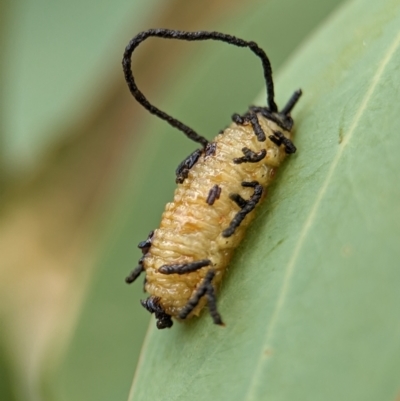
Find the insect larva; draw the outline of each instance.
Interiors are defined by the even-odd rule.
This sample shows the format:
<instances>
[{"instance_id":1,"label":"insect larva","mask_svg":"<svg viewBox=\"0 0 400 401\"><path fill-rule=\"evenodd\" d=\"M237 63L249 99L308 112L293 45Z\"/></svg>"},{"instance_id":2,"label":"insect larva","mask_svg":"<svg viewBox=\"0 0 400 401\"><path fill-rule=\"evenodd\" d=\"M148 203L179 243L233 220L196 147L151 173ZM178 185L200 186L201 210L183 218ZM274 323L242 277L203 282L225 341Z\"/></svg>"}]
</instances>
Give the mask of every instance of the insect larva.
<instances>
[{"instance_id":1,"label":"insect larva","mask_svg":"<svg viewBox=\"0 0 400 401\"><path fill-rule=\"evenodd\" d=\"M163 29L151 29L140 33L131 40L125 50L122 63L126 81L131 92L137 101L149 111L180 130L189 138L202 145L202 149L197 149L180 164L176 171L176 180L178 187L175 192L174 200L166 205L159 228L152 231L147 239L138 245L143 254L138 265L126 279L129 284L145 271L145 290L151 295L142 304L147 310L155 314L158 329L172 327L172 318L183 320L198 315L207 302L214 324L224 324L216 306L216 290L235 249L244 236L245 230L254 216L255 209L265 195L265 189L273 179L276 169L288 154L294 153L296 149L291 140L293 122L290 113L301 95L301 90L296 90L284 108L279 112L274 99L274 89L270 62L264 51L255 43L217 32L188 32ZM184 124L152 105L137 87L131 69L131 56L136 47L150 36L191 41L216 40L240 47L246 47L259 57L262 63L267 92L267 107L251 106L244 115L234 114L232 124L224 130L211 142Z\"/></svg>"}]
</instances>

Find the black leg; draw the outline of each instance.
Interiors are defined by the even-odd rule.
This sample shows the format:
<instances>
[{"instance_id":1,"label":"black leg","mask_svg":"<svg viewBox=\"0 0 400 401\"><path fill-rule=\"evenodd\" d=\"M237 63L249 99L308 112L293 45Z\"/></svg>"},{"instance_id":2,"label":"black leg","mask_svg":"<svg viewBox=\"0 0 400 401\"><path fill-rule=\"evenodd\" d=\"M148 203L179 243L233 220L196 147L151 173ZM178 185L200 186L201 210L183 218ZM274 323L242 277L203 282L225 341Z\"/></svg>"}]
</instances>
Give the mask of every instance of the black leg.
<instances>
[{"instance_id":1,"label":"black leg","mask_svg":"<svg viewBox=\"0 0 400 401\"><path fill-rule=\"evenodd\" d=\"M211 262L208 258L203 260L197 261L190 263L185 264L169 265L165 265L161 266L158 270L160 273L167 274L183 274L196 271L203 267L207 266L211 264Z\"/></svg>"},{"instance_id":2,"label":"black leg","mask_svg":"<svg viewBox=\"0 0 400 401\"><path fill-rule=\"evenodd\" d=\"M213 320L214 324L220 325L224 325L221 316L218 311L217 308L217 301L215 293L215 290L211 282L212 278L211 279L208 284L207 289L207 293L206 291L208 302L209 312Z\"/></svg>"},{"instance_id":3,"label":"black leg","mask_svg":"<svg viewBox=\"0 0 400 401\"><path fill-rule=\"evenodd\" d=\"M143 264L139 262L140 264L125 278L125 282L128 284L130 284L134 282L140 275L144 270Z\"/></svg>"},{"instance_id":4,"label":"black leg","mask_svg":"<svg viewBox=\"0 0 400 401\"><path fill-rule=\"evenodd\" d=\"M141 249L143 256L139 259L138 264L138 266L125 278L125 282L129 284L133 283L140 275L144 270L143 263L144 255L146 255L149 250L151 246L152 239L154 234L154 230L149 233L149 234L146 240L139 243L137 247Z\"/></svg>"},{"instance_id":5,"label":"black leg","mask_svg":"<svg viewBox=\"0 0 400 401\"><path fill-rule=\"evenodd\" d=\"M143 256L144 255L147 253L151 246L152 238L154 234L154 230L152 230L145 241L141 241L138 245L138 249L139 247L142 251Z\"/></svg>"},{"instance_id":6,"label":"black leg","mask_svg":"<svg viewBox=\"0 0 400 401\"><path fill-rule=\"evenodd\" d=\"M243 182L241 186L248 187L254 187L254 192L250 199L243 204L243 201L238 202L238 198L244 200L237 194L232 194L231 199L235 201L239 206L244 205L241 209L235 216L232 220L228 228L222 232L222 236L226 238L232 236L237 228L238 228L248 213L249 213L253 210L258 203L261 198L263 191L263 187L256 181L251 182Z\"/></svg>"},{"instance_id":7,"label":"black leg","mask_svg":"<svg viewBox=\"0 0 400 401\"><path fill-rule=\"evenodd\" d=\"M216 301L215 291L213 286L212 281L215 275L215 270L209 270L203 281L198 288L194 295L182 309L179 315L179 319L184 319L196 308L199 303L201 298L205 295L207 296L209 309L212 318L214 323L219 325L223 325L221 317L217 310Z\"/></svg>"},{"instance_id":8,"label":"black leg","mask_svg":"<svg viewBox=\"0 0 400 401\"><path fill-rule=\"evenodd\" d=\"M159 303L160 298L152 296L144 300L140 301L143 307L151 313L155 313L156 320L157 320L156 324L158 329L170 328L173 324L172 317L165 312Z\"/></svg>"},{"instance_id":9,"label":"black leg","mask_svg":"<svg viewBox=\"0 0 400 401\"><path fill-rule=\"evenodd\" d=\"M190 154L187 158L180 163L175 172L176 174L176 183L183 183L183 182L188 176L190 170L196 163L200 157L203 150L197 149L195 151Z\"/></svg>"},{"instance_id":10,"label":"black leg","mask_svg":"<svg viewBox=\"0 0 400 401\"><path fill-rule=\"evenodd\" d=\"M207 286L205 286L203 282L197 290L195 294L194 295L182 309L179 315L180 320L181 319L186 319L189 314L193 311L198 304L200 300L205 294L207 290Z\"/></svg>"}]
</instances>

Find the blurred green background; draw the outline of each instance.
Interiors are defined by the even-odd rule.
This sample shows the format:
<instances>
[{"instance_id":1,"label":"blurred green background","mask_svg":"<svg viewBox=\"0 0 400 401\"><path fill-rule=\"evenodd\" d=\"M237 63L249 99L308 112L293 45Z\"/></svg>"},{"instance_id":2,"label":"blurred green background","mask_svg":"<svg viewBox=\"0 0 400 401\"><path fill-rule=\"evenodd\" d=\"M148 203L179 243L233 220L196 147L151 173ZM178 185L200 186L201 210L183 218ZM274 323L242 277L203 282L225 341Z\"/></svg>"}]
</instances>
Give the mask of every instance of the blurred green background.
<instances>
[{"instance_id":1,"label":"blurred green background","mask_svg":"<svg viewBox=\"0 0 400 401\"><path fill-rule=\"evenodd\" d=\"M123 51L130 38L140 31L152 27L192 30L217 30L255 41L269 53L275 73L299 46L342 2L338 0L249 0L209 0L189 2L183 0L79 1L37 2L3 0L0 5L2 57L0 65L1 99L0 139L1 143L0 162L0 400L126 400L150 315L137 302L143 296L140 285L126 286L123 279L135 265L140 253L136 246L158 224L163 206L172 196L175 166L195 147L179 133L142 110L130 95L124 83L120 63ZM209 138L227 125L233 112L243 112L261 91L263 84L260 62L246 51L215 43L179 43L150 40L134 54L133 66L139 86L151 101ZM168 136L168 151L163 153L159 139ZM278 93L281 106L290 93Z\"/></svg>"}]
</instances>

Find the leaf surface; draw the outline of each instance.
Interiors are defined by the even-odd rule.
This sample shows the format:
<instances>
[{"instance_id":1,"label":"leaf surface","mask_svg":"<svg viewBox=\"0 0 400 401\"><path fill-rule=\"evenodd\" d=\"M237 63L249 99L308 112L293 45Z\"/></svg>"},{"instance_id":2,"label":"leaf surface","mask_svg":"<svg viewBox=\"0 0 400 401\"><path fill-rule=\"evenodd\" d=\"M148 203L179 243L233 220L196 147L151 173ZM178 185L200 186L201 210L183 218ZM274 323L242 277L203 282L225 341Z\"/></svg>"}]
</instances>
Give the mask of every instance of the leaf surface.
<instances>
[{"instance_id":1,"label":"leaf surface","mask_svg":"<svg viewBox=\"0 0 400 401\"><path fill-rule=\"evenodd\" d=\"M279 105L283 104L289 94L300 86L305 94L294 111L298 152L283 167L244 242L237 251L219 295L219 308L227 327L221 328L213 325L208 315L175 326L170 330L156 331L154 322L149 331L129 399L198 400L338 400L393 400L399 390L398 379L400 372L400 324L398 316L400 268L400 161L397 150L400 145L399 125L400 2L392 0L378 1L350 1L297 53L276 80Z\"/></svg>"}]
</instances>

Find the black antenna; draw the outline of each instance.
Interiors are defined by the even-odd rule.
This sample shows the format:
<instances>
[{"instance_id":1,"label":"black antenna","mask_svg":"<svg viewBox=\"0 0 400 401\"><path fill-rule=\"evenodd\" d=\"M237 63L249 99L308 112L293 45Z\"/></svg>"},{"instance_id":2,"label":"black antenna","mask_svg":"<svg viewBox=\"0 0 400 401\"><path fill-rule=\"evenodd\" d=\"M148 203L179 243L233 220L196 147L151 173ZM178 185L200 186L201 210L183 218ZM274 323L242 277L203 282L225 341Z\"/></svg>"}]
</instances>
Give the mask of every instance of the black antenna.
<instances>
[{"instance_id":1,"label":"black antenna","mask_svg":"<svg viewBox=\"0 0 400 401\"><path fill-rule=\"evenodd\" d=\"M198 134L191 128L152 105L138 88L134 79L131 66L131 57L133 52L139 44L149 37L159 37L167 39L175 39L191 41L214 40L225 42L240 47L247 47L260 58L262 63L266 85L267 95L267 103L270 112L274 113L278 111L277 105L274 100L274 87L272 77L272 71L270 62L265 52L254 42L248 42L233 36L213 31L211 32L204 31L190 32L165 29L149 29L138 34L130 41L125 50L122 62L124 75L130 91L137 101L151 113L166 121L172 126L182 131L189 138L205 146L208 144L208 140Z\"/></svg>"},{"instance_id":2,"label":"black antenna","mask_svg":"<svg viewBox=\"0 0 400 401\"><path fill-rule=\"evenodd\" d=\"M291 111L295 105L302 94L302 90L300 89L296 91L295 91L292 96L284 107L281 111L280 114L288 116Z\"/></svg>"}]
</instances>

